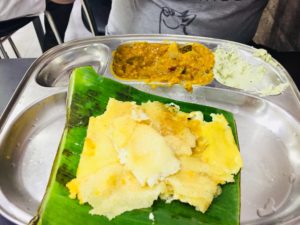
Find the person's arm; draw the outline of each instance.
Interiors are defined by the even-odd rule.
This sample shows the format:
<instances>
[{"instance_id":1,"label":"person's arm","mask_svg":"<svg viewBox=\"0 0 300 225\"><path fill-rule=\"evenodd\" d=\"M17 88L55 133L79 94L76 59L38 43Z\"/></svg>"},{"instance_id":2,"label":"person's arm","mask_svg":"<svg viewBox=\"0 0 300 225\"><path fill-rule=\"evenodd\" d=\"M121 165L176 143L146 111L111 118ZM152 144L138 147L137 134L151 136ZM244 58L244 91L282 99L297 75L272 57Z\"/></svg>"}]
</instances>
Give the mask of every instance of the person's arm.
<instances>
[{"instance_id":1,"label":"person's arm","mask_svg":"<svg viewBox=\"0 0 300 225\"><path fill-rule=\"evenodd\" d=\"M33 16L38 15L43 12L44 12L45 8L45 1L41 0L0 0L0 21L5 21L22 17Z\"/></svg>"}]
</instances>

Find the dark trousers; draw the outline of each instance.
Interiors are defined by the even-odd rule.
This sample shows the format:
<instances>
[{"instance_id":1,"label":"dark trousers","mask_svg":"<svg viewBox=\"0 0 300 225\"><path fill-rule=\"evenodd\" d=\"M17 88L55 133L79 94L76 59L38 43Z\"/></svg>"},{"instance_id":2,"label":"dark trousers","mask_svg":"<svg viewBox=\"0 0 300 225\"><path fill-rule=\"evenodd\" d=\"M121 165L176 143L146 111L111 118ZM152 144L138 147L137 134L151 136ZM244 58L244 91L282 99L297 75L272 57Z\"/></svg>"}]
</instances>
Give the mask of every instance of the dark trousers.
<instances>
[{"instance_id":1,"label":"dark trousers","mask_svg":"<svg viewBox=\"0 0 300 225\"><path fill-rule=\"evenodd\" d=\"M51 15L58 32L59 35L62 41L63 39L64 41L65 33L69 20L73 5L73 3L69 4L58 4L47 0L46 3L46 9ZM42 48L43 52L44 52L53 47L57 45L58 45L58 43L48 21L46 17L43 19L45 20L44 25L45 23L45 35Z\"/></svg>"}]
</instances>

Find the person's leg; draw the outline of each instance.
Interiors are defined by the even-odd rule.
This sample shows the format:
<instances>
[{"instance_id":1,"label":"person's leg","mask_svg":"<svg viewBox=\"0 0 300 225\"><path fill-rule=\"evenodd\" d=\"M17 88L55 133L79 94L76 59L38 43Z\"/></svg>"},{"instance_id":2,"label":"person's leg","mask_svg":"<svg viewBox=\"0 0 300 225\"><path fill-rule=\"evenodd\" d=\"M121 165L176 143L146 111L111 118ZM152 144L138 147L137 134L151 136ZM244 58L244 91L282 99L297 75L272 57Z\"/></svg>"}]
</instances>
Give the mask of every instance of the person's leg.
<instances>
[{"instance_id":1,"label":"person's leg","mask_svg":"<svg viewBox=\"0 0 300 225\"><path fill-rule=\"evenodd\" d=\"M46 3L46 11L48 11L51 15L61 40L64 40L65 33L69 20L73 5L74 0L61 1L57 0L47 0ZM51 28L48 20L45 15L44 21L45 27L45 36L43 46L43 52L44 52L53 47L57 45L58 43L53 32Z\"/></svg>"}]
</instances>

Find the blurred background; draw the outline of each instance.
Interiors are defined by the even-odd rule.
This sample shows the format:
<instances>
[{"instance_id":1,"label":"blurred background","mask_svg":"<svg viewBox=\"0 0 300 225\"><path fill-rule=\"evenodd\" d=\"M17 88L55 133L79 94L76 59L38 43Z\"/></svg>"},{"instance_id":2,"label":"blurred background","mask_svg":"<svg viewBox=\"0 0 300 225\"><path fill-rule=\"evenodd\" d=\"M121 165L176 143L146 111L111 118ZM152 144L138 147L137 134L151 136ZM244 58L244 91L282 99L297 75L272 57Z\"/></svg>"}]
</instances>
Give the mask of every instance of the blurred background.
<instances>
[{"instance_id":1,"label":"blurred background","mask_svg":"<svg viewBox=\"0 0 300 225\"><path fill-rule=\"evenodd\" d=\"M267 7L265 9L260 22L255 36L253 40L255 43L281 52L294 51L300 51L300 1L290 0L281 1L279 0L270 0ZM12 38L19 51L22 58L35 58L41 55L42 51L32 23L29 24L20 29L12 35ZM84 25L81 14L82 14L81 0L76 0L73 7L68 26L66 31L65 42L72 40L94 36L91 32L87 30L87 26ZM10 58L16 57L9 43L4 41L4 47ZM39 15L43 25L44 15ZM32 40L30 41L23 41L25 40Z\"/></svg>"},{"instance_id":2,"label":"blurred background","mask_svg":"<svg viewBox=\"0 0 300 225\"><path fill-rule=\"evenodd\" d=\"M290 0L270 0L263 14L256 34L253 40L257 43L279 51L300 51L300 1Z\"/></svg>"}]
</instances>

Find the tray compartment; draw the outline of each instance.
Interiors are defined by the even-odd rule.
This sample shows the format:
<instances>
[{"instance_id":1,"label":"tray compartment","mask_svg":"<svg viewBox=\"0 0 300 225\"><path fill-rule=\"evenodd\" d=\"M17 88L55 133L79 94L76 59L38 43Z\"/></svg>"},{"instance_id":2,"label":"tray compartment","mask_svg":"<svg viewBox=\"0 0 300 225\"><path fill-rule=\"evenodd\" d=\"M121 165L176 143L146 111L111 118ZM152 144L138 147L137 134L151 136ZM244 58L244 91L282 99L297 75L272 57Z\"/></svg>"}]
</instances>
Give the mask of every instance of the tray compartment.
<instances>
[{"instance_id":1,"label":"tray compartment","mask_svg":"<svg viewBox=\"0 0 300 225\"><path fill-rule=\"evenodd\" d=\"M44 65L40 70L36 77L36 82L42 86L49 87L66 87L68 84L69 78L73 69L79 66L85 66L89 65L94 67L94 68L99 74L103 74L106 69L111 54L109 47L103 44L99 43L93 43L95 44L90 44L78 46L70 51L64 51L56 52L50 56L44 61Z\"/></svg>"},{"instance_id":2,"label":"tray compartment","mask_svg":"<svg viewBox=\"0 0 300 225\"><path fill-rule=\"evenodd\" d=\"M235 45L232 43L219 44L223 48L229 50L233 49L240 55L241 59L247 60L248 63L254 67L261 67L264 71L264 75L259 83L258 82L250 89L246 91L246 90L235 88L219 83L215 78L212 83L205 85L210 86L218 87L226 89L235 89L247 93L251 93L259 95L259 92L267 89L271 87L275 87L282 84L290 85L288 80L285 76L284 77L279 64L275 60L271 60L272 64L265 61L257 56L254 56L255 48L237 48L235 49ZM219 45L214 43L212 43L205 41L185 41L179 40L179 41L168 39L164 40L156 39L152 39L148 40L130 40L121 42L118 46L112 46L111 49L114 50L121 45L143 42L154 43L159 43L170 44L174 42L180 45L185 45L190 44L194 42L203 44L209 48L214 52ZM126 84L141 82L141 80L123 79L116 75L112 70L113 57L112 56L107 69L105 75L110 78ZM151 84L162 85L168 85L167 83L151 82ZM194 84L193 87L196 87L200 85Z\"/></svg>"},{"instance_id":3,"label":"tray compartment","mask_svg":"<svg viewBox=\"0 0 300 225\"><path fill-rule=\"evenodd\" d=\"M275 223L280 216L284 220L300 209L300 204L292 200L295 196L299 195L300 179L300 141L299 137L300 133L299 123L283 109L272 103L263 99L226 90L210 88L199 88L195 90L196 95L186 95L182 87L175 86L171 88L160 87L154 90L145 85L135 85L142 90L146 90L151 93L180 100L204 104L225 109L231 111L235 114L241 151L244 161L244 166L242 170L241 187L242 193L241 220L242 224L259 224ZM60 94L41 101L51 110L43 111L40 102L24 112L20 118L16 120L4 142L0 147L0 151L11 153L1 156L1 169L8 171L9 176L0 177L1 186L4 186L3 191L9 199L13 200L13 204L27 211L29 215L33 216L42 198L52 166L52 161L48 160L48 156L54 157L63 127L65 108L65 94ZM45 144L42 139L35 138L35 147L27 144L31 137L30 133L39 133L30 125L35 123L35 117L45 118L47 122L37 124L36 128L47 133L46 137L55 139L56 145ZM263 209L268 201L275 202L272 206L275 210ZM12 138L20 140L20 148L16 148L16 144L12 144ZM49 147L45 152L37 152L38 146ZM57 123L53 123L57 116L48 117L57 113L59 107L59 112ZM45 157L43 162L36 160L41 154ZM25 187L26 193L17 190L20 186ZM10 147L5 150L1 149L6 144ZM23 127L21 131L16 132L18 127ZM18 179L26 177L26 182ZM25 199L28 203L23 205ZM9 160L6 155L10 155ZM32 118L31 122L28 118ZM59 128L61 132L57 132Z\"/></svg>"},{"instance_id":4,"label":"tray compartment","mask_svg":"<svg viewBox=\"0 0 300 225\"><path fill-rule=\"evenodd\" d=\"M41 201L45 191L53 162L65 124L65 105L66 93L60 93L48 97L34 104L29 108L25 110L20 115L13 123L0 145L0 183L3 195L1 198L6 199L10 204L6 206L14 206L16 210L20 210L25 213L16 215L8 215L12 217L16 217L24 223L27 223L30 218L34 215ZM14 213L11 210L8 214ZM20 215L24 216L19 219Z\"/></svg>"}]
</instances>

